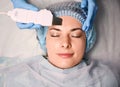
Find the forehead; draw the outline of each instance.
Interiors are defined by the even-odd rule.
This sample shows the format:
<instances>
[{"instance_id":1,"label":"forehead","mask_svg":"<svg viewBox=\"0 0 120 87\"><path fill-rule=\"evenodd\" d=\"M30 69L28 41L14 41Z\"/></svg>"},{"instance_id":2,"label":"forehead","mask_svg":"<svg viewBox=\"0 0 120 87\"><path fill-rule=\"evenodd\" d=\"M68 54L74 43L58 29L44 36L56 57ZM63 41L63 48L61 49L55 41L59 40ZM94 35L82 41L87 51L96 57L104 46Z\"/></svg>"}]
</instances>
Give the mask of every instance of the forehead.
<instances>
[{"instance_id":1,"label":"forehead","mask_svg":"<svg viewBox=\"0 0 120 87\"><path fill-rule=\"evenodd\" d=\"M70 16L62 16L59 18L62 18L62 25L55 25L48 27L51 28L64 29L66 30L67 29L82 28L82 24L76 19Z\"/></svg>"},{"instance_id":2,"label":"forehead","mask_svg":"<svg viewBox=\"0 0 120 87\"><path fill-rule=\"evenodd\" d=\"M63 16L59 18L62 18L63 21L62 22L63 27L65 25L69 26L67 25L71 26L70 25L74 26L78 26L81 27L82 25L78 20L70 16Z\"/></svg>"}]
</instances>

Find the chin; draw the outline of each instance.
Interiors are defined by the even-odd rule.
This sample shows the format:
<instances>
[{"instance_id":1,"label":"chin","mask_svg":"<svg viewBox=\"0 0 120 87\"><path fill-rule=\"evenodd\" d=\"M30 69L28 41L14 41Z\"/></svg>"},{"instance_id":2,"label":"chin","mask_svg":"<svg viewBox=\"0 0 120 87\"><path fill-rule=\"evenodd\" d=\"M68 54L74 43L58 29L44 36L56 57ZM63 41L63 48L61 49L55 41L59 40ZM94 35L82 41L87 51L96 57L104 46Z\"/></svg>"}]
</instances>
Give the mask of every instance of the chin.
<instances>
[{"instance_id":1,"label":"chin","mask_svg":"<svg viewBox=\"0 0 120 87\"><path fill-rule=\"evenodd\" d=\"M55 66L61 69L68 69L74 67L76 65L57 65L59 66Z\"/></svg>"}]
</instances>

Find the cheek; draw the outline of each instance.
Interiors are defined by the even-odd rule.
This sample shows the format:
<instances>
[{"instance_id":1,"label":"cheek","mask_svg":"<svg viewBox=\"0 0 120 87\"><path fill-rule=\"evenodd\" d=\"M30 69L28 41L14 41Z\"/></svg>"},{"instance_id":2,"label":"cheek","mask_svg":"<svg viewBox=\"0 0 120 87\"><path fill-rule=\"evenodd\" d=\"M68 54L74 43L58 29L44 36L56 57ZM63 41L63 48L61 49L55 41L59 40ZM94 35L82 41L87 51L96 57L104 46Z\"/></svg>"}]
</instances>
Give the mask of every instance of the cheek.
<instances>
[{"instance_id":1,"label":"cheek","mask_svg":"<svg viewBox=\"0 0 120 87\"><path fill-rule=\"evenodd\" d=\"M85 51L86 45L86 41L83 37L83 39L81 39L77 41L73 41L73 49L77 56L83 56L83 55Z\"/></svg>"},{"instance_id":2,"label":"cheek","mask_svg":"<svg viewBox=\"0 0 120 87\"><path fill-rule=\"evenodd\" d=\"M46 37L46 45L47 51L50 55L50 53L55 53L56 51L57 49L58 51L58 43L59 45L58 40L57 42L54 38L54 40L49 37Z\"/></svg>"}]
</instances>

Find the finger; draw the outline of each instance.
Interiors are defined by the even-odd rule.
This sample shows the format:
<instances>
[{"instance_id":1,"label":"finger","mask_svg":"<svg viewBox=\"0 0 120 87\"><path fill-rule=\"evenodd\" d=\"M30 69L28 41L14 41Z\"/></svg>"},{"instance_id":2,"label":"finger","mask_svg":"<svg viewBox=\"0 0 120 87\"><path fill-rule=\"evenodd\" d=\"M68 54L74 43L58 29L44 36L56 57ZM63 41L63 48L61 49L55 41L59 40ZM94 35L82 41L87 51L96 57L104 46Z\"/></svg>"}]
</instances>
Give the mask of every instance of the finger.
<instances>
[{"instance_id":1,"label":"finger","mask_svg":"<svg viewBox=\"0 0 120 87\"><path fill-rule=\"evenodd\" d=\"M17 21L17 26L21 29L28 29L30 28L35 24L31 23L27 23L29 24L23 23L18 23Z\"/></svg>"},{"instance_id":2,"label":"finger","mask_svg":"<svg viewBox=\"0 0 120 87\"><path fill-rule=\"evenodd\" d=\"M82 28L83 31L88 31L86 30L90 29L90 25L89 21L86 20L83 25Z\"/></svg>"},{"instance_id":3,"label":"finger","mask_svg":"<svg viewBox=\"0 0 120 87\"><path fill-rule=\"evenodd\" d=\"M32 29L40 29L41 27L41 25L39 24L35 24L31 27L29 28Z\"/></svg>"},{"instance_id":4,"label":"finger","mask_svg":"<svg viewBox=\"0 0 120 87\"><path fill-rule=\"evenodd\" d=\"M91 24L94 20L97 12L98 7L96 5L94 8L93 15L91 19Z\"/></svg>"},{"instance_id":5,"label":"finger","mask_svg":"<svg viewBox=\"0 0 120 87\"><path fill-rule=\"evenodd\" d=\"M93 22L94 19L96 14L97 8L96 3L95 5L95 0L93 3L93 0L87 0L89 1L88 4L88 15L86 20L83 26L83 29L87 30L92 26Z\"/></svg>"},{"instance_id":6,"label":"finger","mask_svg":"<svg viewBox=\"0 0 120 87\"><path fill-rule=\"evenodd\" d=\"M40 10L39 9L33 5L29 4L27 4L26 9L36 11Z\"/></svg>"},{"instance_id":7,"label":"finger","mask_svg":"<svg viewBox=\"0 0 120 87\"><path fill-rule=\"evenodd\" d=\"M96 14L97 8L95 0L88 0L88 18L87 16L88 20L92 20Z\"/></svg>"},{"instance_id":8,"label":"finger","mask_svg":"<svg viewBox=\"0 0 120 87\"><path fill-rule=\"evenodd\" d=\"M40 10L39 9L33 5L25 3L23 8L26 9L36 11Z\"/></svg>"},{"instance_id":9,"label":"finger","mask_svg":"<svg viewBox=\"0 0 120 87\"><path fill-rule=\"evenodd\" d=\"M87 8L88 0L82 0L81 4L81 8Z\"/></svg>"},{"instance_id":10,"label":"finger","mask_svg":"<svg viewBox=\"0 0 120 87\"><path fill-rule=\"evenodd\" d=\"M83 30L88 31L90 28L91 30L91 26L92 28L93 23L97 10L94 10L93 17L92 17L90 21L90 19L86 19L86 20L83 25L82 28Z\"/></svg>"}]
</instances>

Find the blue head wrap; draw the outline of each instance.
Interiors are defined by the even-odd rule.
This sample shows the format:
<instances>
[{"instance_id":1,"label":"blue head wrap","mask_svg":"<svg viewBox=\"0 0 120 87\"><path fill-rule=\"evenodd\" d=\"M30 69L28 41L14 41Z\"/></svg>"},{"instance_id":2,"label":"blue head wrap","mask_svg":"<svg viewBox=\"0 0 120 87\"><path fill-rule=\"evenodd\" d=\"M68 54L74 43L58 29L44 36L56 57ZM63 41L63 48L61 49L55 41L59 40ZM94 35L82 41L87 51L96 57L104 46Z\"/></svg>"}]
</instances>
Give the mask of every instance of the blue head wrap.
<instances>
[{"instance_id":1,"label":"blue head wrap","mask_svg":"<svg viewBox=\"0 0 120 87\"><path fill-rule=\"evenodd\" d=\"M76 1L71 2L72 1L68 2L63 2L57 3L53 5L48 6L50 7L45 8L49 10L53 13L53 15L57 17L64 16L70 16L76 18L79 22L83 24L86 19L87 15L86 16L87 12L88 11L84 11L86 10L80 8L80 2L74 2ZM94 29L94 27L90 27L92 28L87 31L84 31L86 35L86 52L88 52L93 46L95 42L96 38L96 33ZM42 49L46 52L46 39L45 41L46 37L46 33L48 29L48 27L44 27L45 26L41 27L41 28L37 30L38 38L40 44Z\"/></svg>"}]
</instances>

